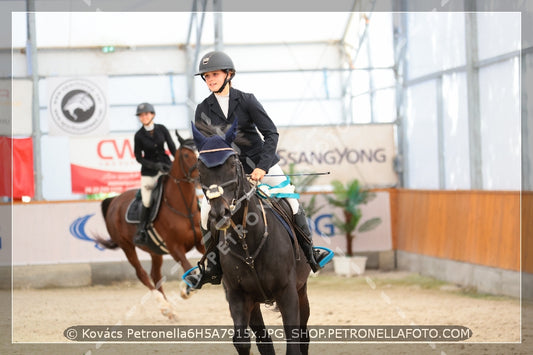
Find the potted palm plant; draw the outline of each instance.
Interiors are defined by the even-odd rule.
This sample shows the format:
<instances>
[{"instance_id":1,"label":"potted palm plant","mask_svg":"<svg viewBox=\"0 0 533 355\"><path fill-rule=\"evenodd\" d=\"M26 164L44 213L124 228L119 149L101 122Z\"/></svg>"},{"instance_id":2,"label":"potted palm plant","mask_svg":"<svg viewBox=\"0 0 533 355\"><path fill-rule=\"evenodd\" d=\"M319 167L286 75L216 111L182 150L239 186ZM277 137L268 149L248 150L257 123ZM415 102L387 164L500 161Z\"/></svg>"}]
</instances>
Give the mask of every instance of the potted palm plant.
<instances>
[{"instance_id":1,"label":"potted palm plant","mask_svg":"<svg viewBox=\"0 0 533 355\"><path fill-rule=\"evenodd\" d=\"M300 193L308 192L310 188L318 177L318 175L307 174L296 171L294 163L290 163L288 168L289 174L292 178L291 179L291 183L295 186L296 190ZM300 201L300 203L306 214L308 220L312 218L318 211L325 206L317 206L316 199L316 195L313 195L308 202Z\"/></svg>"},{"instance_id":2,"label":"potted palm plant","mask_svg":"<svg viewBox=\"0 0 533 355\"><path fill-rule=\"evenodd\" d=\"M346 254L335 256L334 261L335 273L348 276L362 274L365 269L367 257L354 255L353 248L353 241L358 233L363 233L371 230L377 227L381 222L381 218L375 217L367 220L361 223L363 217L360 206L369 202L376 197L376 193L362 187L357 179L353 179L345 184L337 180L331 183L333 188L332 192L333 196L327 196L327 199L330 204L341 209L345 218L341 219L335 216L333 222L336 227L345 234L346 246Z\"/></svg>"}]
</instances>

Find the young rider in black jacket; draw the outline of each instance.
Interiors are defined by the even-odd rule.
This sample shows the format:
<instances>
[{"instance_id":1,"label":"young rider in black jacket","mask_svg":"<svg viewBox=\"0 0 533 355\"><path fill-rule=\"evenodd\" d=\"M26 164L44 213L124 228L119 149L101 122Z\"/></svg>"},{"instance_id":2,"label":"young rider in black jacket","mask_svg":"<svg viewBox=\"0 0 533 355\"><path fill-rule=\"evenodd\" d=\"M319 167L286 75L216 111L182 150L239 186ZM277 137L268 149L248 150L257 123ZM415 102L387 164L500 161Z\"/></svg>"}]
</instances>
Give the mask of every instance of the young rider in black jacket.
<instances>
[{"instance_id":1,"label":"young rider in black jacket","mask_svg":"<svg viewBox=\"0 0 533 355\"><path fill-rule=\"evenodd\" d=\"M231 87L231 81L235 74L235 69L231 58L223 52L215 51L205 54L199 63L199 72L195 75L200 75L207 85L211 93L205 100L198 105L195 114L195 123L199 124L228 127L237 119L238 123L238 130L248 144L238 146L238 154L245 170L252 180L274 186L286 180L286 178L278 163L280 159L276 153L278 138L277 128L262 106L253 94L243 92ZM312 238L303 209L299 205L298 199L293 198L287 198L294 215L294 221L304 234L296 233L298 241L311 267L314 272L322 268L319 264L329 253L319 249L313 249ZM204 272L199 275L188 275L186 280L198 290L206 282L216 284L221 282L221 270L218 261L218 251L214 242L215 238L203 237L207 252L213 251L216 256L213 263L213 258L207 258L208 262ZM207 231L207 219L210 207L206 197L202 201L201 212L202 228Z\"/></svg>"},{"instance_id":2,"label":"young rider in black jacket","mask_svg":"<svg viewBox=\"0 0 533 355\"><path fill-rule=\"evenodd\" d=\"M151 206L151 194L157 183L158 178L164 173L169 172L171 165L171 161L165 150L165 142L173 158L176 152L176 147L170 135L168 130L164 125L154 123L155 113L154 107L149 103L142 103L137 106L136 114L143 125L135 134L134 139L134 152L136 159L141 165L141 185L142 207L137 233L134 239L134 243L138 245L146 245L148 240L146 229L149 216L149 209Z\"/></svg>"}]
</instances>

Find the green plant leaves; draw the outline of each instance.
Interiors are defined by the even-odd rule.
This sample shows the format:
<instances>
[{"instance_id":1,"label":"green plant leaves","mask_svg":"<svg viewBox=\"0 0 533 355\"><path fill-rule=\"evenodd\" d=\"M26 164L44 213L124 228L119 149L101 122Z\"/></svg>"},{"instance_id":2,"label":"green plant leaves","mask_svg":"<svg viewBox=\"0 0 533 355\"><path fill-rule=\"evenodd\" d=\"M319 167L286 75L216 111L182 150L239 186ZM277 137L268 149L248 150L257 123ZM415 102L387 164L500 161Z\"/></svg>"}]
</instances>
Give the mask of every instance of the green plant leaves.
<instances>
[{"instance_id":1,"label":"green plant leaves","mask_svg":"<svg viewBox=\"0 0 533 355\"><path fill-rule=\"evenodd\" d=\"M381 218L377 217L375 217L366 221L359 227L357 231L363 233L361 232L366 232L374 229L382 222Z\"/></svg>"}]
</instances>

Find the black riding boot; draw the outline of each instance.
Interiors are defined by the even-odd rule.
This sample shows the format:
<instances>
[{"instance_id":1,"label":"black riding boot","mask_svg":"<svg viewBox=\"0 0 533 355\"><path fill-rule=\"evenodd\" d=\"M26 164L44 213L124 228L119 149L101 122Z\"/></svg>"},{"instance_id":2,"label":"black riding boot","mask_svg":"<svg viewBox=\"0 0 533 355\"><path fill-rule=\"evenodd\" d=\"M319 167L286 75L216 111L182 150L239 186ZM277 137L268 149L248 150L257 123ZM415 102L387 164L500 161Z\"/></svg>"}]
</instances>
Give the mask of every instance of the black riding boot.
<instances>
[{"instance_id":1,"label":"black riding boot","mask_svg":"<svg viewBox=\"0 0 533 355\"><path fill-rule=\"evenodd\" d=\"M311 232L308 225L304 210L300 207L297 214L293 216L295 223L299 230L296 233L298 242L303 252L306 257L311 268L313 272L316 272L322 268L319 262L329 255L327 251L313 248L313 244L312 239Z\"/></svg>"},{"instance_id":2,"label":"black riding boot","mask_svg":"<svg viewBox=\"0 0 533 355\"><path fill-rule=\"evenodd\" d=\"M220 263L219 251L217 245L218 239L212 236L210 231L206 231L202 228L203 239L206 250L207 265L204 268L204 264L199 262L198 265L199 274L188 274L185 279L188 283L193 286L193 289L200 289L205 283L209 283L216 285L221 283L222 275L222 271Z\"/></svg>"},{"instance_id":3,"label":"black riding boot","mask_svg":"<svg viewBox=\"0 0 533 355\"><path fill-rule=\"evenodd\" d=\"M137 232L133 240L134 244L139 245L144 245L144 246L148 245L148 235L146 229L147 223L148 225L149 213L149 208L148 208L143 205L142 206L142 207L140 215L140 222L138 226Z\"/></svg>"}]
</instances>

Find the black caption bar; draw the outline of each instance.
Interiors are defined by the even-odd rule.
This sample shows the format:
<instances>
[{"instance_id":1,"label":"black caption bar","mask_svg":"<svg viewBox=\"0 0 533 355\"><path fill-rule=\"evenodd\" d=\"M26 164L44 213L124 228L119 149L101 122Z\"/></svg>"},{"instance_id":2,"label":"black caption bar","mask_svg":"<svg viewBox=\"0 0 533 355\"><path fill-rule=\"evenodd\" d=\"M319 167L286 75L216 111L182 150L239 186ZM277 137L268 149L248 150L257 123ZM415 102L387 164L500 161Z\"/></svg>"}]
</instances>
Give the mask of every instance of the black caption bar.
<instances>
[{"instance_id":1,"label":"black caption bar","mask_svg":"<svg viewBox=\"0 0 533 355\"><path fill-rule=\"evenodd\" d=\"M286 335L283 326L269 326L263 332L256 335L250 329L246 329L243 334L237 334L233 326L123 326L80 325L67 328L64 332L64 336L71 341L84 342L232 342L234 335L253 338L268 336L274 341L285 341ZM472 337L473 333L469 328L462 326L433 326L429 325L411 326L339 326L309 326L305 332L297 327L290 330L288 336L294 339L308 338L313 342L449 342L463 341Z\"/></svg>"}]
</instances>

